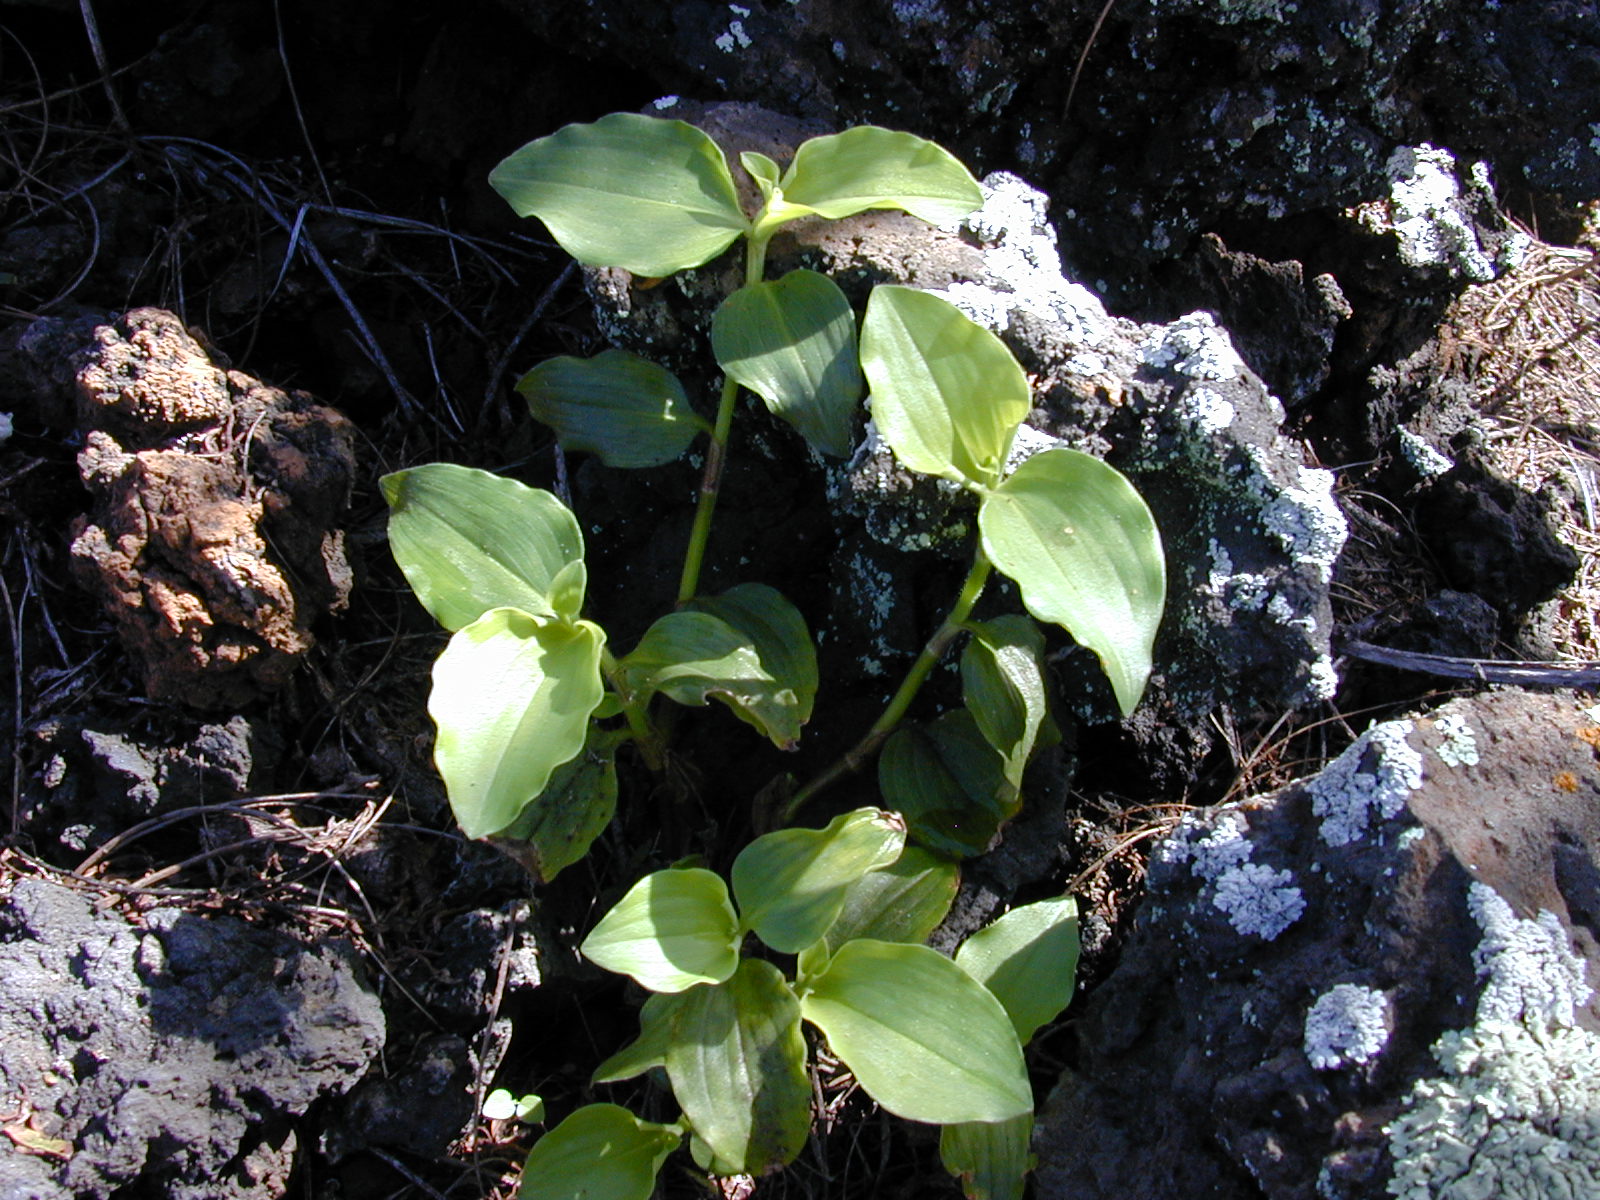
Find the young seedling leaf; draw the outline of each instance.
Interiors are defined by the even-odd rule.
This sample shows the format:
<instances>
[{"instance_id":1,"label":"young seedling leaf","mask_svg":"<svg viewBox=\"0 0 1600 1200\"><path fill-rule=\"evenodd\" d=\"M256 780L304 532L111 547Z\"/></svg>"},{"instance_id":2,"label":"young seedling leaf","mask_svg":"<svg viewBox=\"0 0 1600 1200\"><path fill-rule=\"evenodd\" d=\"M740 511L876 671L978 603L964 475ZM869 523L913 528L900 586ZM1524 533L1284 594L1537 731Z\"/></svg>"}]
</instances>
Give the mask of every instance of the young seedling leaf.
<instances>
[{"instance_id":1,"label":"young seedling leaf","mask_svg":"<svg viewBox=\"0 0 1600 1200\"><path fill-rule=\"evenodd\" d=\"M945 1168L960 1181L967 1200L1023 1200L1025 1175L1034 1167L1035 1160L1029 1149L1034 1122L1032 1112L1002 1122L947 1125L941 1129L940 1156Z\"/></svg>"},{"instance_id":2,"label":"young seedling leaf","mask_svg":"<svg viewBox=\"0 0 1600 1200\"><path fill-rule=\"evenodd\" d=\"M891 736L879 758L879 786L885 805L903 814L912 838L932 849L961 859L984 852L1002 825L1016 814L1021 804L1020 791L1007 777L1005 760L988 744L970 712L962 708L945 714L930 723L906 723Z\"/></svg>"},{"instance_id":3,"label":"young seedling leaf","mask_svg":"<svg viewBox=\"0 0 1600 1200\"><path fill-rule=\"evenodd\" d=\"M458 824L469 838L481 838L507 829L548 785L554 771L583 750L591 714L604 696L599 665L605 634L593 623L549 620L508 608L496 608L456 632L434 665L428 708L437 728L434 756Z\"/></svg>"},{"instance_id":4,"label":"young seedling leaf","mask_svg":"<svg viewBox=\"0 0 1600 1200\"><path fill-rule=\"evenodd\" d=\"M959 886L959 869L953 861L919 846L908 845L894 863L872 870L849 885L838 917L827 931L825 940L830 952L856 938L870 938L887 942L924 943L948 912Z\"/></svg>"},{"instance_id":5,"label":"young seedling leaf","mask_svg":"<svg viewBox=\"0 0 1600 1200\"><path fill-rule=\"evenodd\" d=\"M837 219L870 209L901 209L935 225L957 222L982 206L982 190L964 166L941 146L911 134L870 126L861 126L836 134L811 139L801 145L780 184L785 201L828 219Z\"/></svg>"},{"instance_id":6,"label":"young seedling leaf","mask_svg":"<svg viewBox=\"0 0 1600 1200\"><path fill-rule=\"evenodd\" d=\"M489 1120L508 1120L513 1119L530 1124L537 1123L543 1119L543 1099L535 1094L528 1094L518 1097L506 1088L496 1088L485 1097L482 1108L482 1115Z\"/></svg>"},{"instance_id":7,"label":"young seedling leaf","mask_svg":"<svg viewBox=\"0 0 1600 1200\"><path fill-rule=\"evenodd\" d=\"M732 977L720 985L694 988L685 993L673 1019L665 1064L675 1097L696 1134L733 1173L759 1175L792 1162L804 1146L809 1129L811 1090L805 1067L806 1047L801 1031L800 1004L778 969L768 962L746 959Z\"/></svg>"},{"instance_id":8,"label":"young seedling leaf","mask_svg":"<svg viewBox=\"0 0 1600 1200\"><path fill-rule=\"evenodd\" d=\"M985 738L1002 758L1004 774L1013 787L1021 788L1023 771L1034 748L1047 715L1046 685L1043 668L1044 639L1037 625L1028 617L1013 614L971 626L972 634L960 662L965 705Z\"/></svg>"},{"instance_id":9,"label":"young seedling leaf","mask_svg":"<svg viewBox=\"0 0 1600 1200\"><path fill-rule=\"evenodd\" d=\"M1100 657L1124 716L1136 708L1151 672L1153 647L1165 600L1165 565L1157 526L1142 499L1121 472L1088 455L1064 448L1045 451L1027 460L983 501L978 516L983 549L996 566L1018 584L1025 606L1038 619L1059 624Z\"/></svg>"},{"instance_id":10,"label":"young seedling leaf","mask_svg":"<svg viewBox=\"0 0 1600 1200\"><path fill-rule=\"evenodd\" d=\"M692 989L688 992L669 993L653 992L640 1009L640 1036L602 1062L590 1078L593 1083L612 1083L631 1079L653 1068L665 1067L667 1050L672 1034L673 1018L687 995L692 994Z\"/></svg>"},{"instance_id":11,"label":"young seedling leaf","mask_svg":"<svg viewBox=\"0 0 1600 1200\"><path fill-rule=\"evenodd\" d=\"M624 1108L611 1104L594 1104L579 1108L536 1143L524 1162L518 1200L650 1200L660 1166L681 1141L680 1130L640 1120Z\"/></svg>"},{"instance_id":12,"label":"young seedling leaf","mask_svg":"<svg viewBox=\"0 0 1600 1200\"><path fill-rule=\"evenodd\" d=\"M780 748L791 749L800 736L801 728L811 717L818 684L818 669L815 645L802 614L783 595L768 585L751 583L737 585L717 597L700 598L689 604L689 610L704 612L722 620L747 639L774 686L769 693L752 693L752 702L735 704L735 713L767 734Z\"/></svg>"},{"instance_id":13,"label":"young seedling leaf","mask_svg":"<svg viewBox=\"0 0 1600 1200\"><path fill-rule=\"evenodd\" d=\"M555 768L544 788L508 827L493 836L494 841L524 864L538 881L548 883L563 869L582 859L597 836L609 825L615 811L618 790L615 757L618 736L601 731L591 722L585 747L575 758Z\"/></svg>"},{"instance_id":14,"label":"young seedling leaf","mask_svg":"<svg viewBox=\"0 0 1600 1200\"><path fill-rule=\"evenodd\" d=\"M855 317L846 296L830 278L803 268L790 272L777 281L748 284L731 294L718 309L712 324L712 342L716 359L729 376L762 397L771 411L796 429L818 452L838 458L849 457L855 442L854 425L864 388L858 360Z\"/></svg>"},{"instance_id":15,"label":"young seedling leaf","mask_svg":"<svg viewBox=\"0 0 1600 1200\"><path fill-rule=\"evenodd\" d=\"M731 874L733 889L745 927L753 930L768 946L783 953L797 953L819 940L836 920L851 884L867 873L897 860L905 841L905 827L896 814L865 807L837 817L822 829L786 829L764 835L749 843L735 860Z\"/></svg>"},{"instance_id":16,"label":"young seedling leaf","mask_svg":"<svg viewBox=\"0 0 1600 1200\"><path fill-rule=\"evenodd\" d=\"M390 510L389 541L392 554L425 609L449 631L459 630L494 608L516 608L533 615L553 615L573 607L573 591L581 608L583 540L576 518L554 495L487 472L452 464L436 463L388 474L379 483ZM563 609L557 607L551 595L559 578Z\"/></svg>"},{"instance_id":17,"label":"young seedling leaf","mask_svg":"<svg viewBox=\"0 0 1600 1200\"><path fill-rule=\"evenodd\" d=\"M699 432L711 433L710 424L694 412L677 377L661 366L623 350L611 349L587 360L565 355L550 359L526 373L517 385L535 419L552 428L564 450L593 452L608 466L619 468L656 467L679 458Z\"/></svg>"},{"instance_id":18,"label":"young seedling leaf","mask_svg":"<svg viewBox=\"0 0 1600 1200\"><path fill-rule=\"evenodd\" d=\"M638 882L601 920L579 948L584 955L602 968L629 976L650 991L676 993L700 983L719 983L731 976L738 965L738 923L721 877L701 868L675 868L654 872Z\"/></svg>"},{"instance_id":19,"label":"young seedling leaf","mask_svg":"<svg viewBox=\"0 0 1600 1200\"><path fill-rule=\"evenodd\" d=\"M512 153L491 172L490 183L520 216L538 216L564 250L586 266L623 268L638 276L660 278L711 260L749 229L723 152L708 135L687 123L616 112L591 124L571 124Z\"/></svg>"},{"instance_id":20,"label":"young seedling leaf","mask_svg":"<svg viewBox=\"0 0 1600 1200\"><path fill-rule=\"evenodd\" d=\"M1026 418L1031 406L1031 390L1019 364L1000 340L943 299L926 292L898 286L879 286L871 293L861 335L861 361L870 389L871 414L879 433L906 467L983 490L998 482L1016 427Z\"/></svg>"},{"instance_id":21,"label":"young seedling leaf","mask_svg":"<svg viewBox=\"0 0 1600 1200\"><path fill-rule=\"evenodd\" d=\"M999 1001L960 968L929 947L859 939L844 944L801 1001L803 1017L818 1026L863 1087L885 1109L907 1119L942 1124L1003 1121L1033 1110L1033 1098L1016 1035Z\"/></svg>"},{"instance_id":22,"label":"young seedling leaf","mask_svg":"<svg viewBox=\"0 0 1600 1200\"><path fill-rule=\"evenodd\" d=\"M1020 1041L1026 1046L1040 1026L1053 1019L1071 1002L1080 947L1076 902L1070 898L1057 898L1017 907L965 940L955 956L956 964L986 986L1001 1002L1012 1022Z\"/></svg>"}]
</instances>

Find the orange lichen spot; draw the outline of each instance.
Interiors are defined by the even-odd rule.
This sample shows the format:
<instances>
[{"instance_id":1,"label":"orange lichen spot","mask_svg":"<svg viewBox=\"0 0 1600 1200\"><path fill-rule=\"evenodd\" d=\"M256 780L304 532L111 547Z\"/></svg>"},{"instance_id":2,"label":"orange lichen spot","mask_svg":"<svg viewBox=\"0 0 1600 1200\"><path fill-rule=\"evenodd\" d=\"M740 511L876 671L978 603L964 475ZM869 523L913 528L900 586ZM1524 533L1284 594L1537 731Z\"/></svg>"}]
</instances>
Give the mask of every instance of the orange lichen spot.
<instances>
[{"instance_id":1,"label":"orange lichen spot","mask_svg":"<svg viewBox=\"0 0 1600 1200\"><path fill-rule=\"evenodd\" d=\"M1577 737L1595 749L1600 750L1600 725L1579 728L1576 732Z\"/></svg>"},{"instance_id":2,"label":"orange lichen spot","mask_svg":"<svg viewBox=\"0 0 1600 1200\"><path fill-rule=\"evenodd\" d=\"M1578 777L1574 773L1567 771L1556 773L1553 781L1556 787L1563 791L1571 793L1577 791L1579 787Z\"/></svg>"}]
</instances>

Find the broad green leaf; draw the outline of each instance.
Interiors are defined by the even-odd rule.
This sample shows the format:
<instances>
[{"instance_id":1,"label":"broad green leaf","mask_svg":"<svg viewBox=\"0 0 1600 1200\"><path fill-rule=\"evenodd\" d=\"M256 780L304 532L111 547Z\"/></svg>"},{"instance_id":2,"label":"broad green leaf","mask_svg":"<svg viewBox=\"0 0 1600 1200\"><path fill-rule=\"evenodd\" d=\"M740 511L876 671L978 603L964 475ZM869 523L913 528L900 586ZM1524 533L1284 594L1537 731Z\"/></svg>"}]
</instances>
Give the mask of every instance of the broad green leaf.
<instances>
[{"instance_id":1,"label":"broad green leaf","mask_svg":"<svg viewBox=\"0 0 1600 1200\"><path fill-rule=\"evenodd\" d=\"M1040 1026L1055 1018L1069 1003L1073 994L1080 945L1076 902L1064 897L1016 907L967 939L958 950L954 961L995 995L1009 1015L1020 1041L1026 1046Z\"/></svg>"},{"instance_id":2,"label":"broad green leaf","mask_svg":"<svg viewBox=\"0 0 1600 1200\"><path fill-rule=\"evenodd\" d=\"M803 1147L809 1130L811 1090L805 1067L806 1047L801 1031L800 1004L778 969L766 961L746 959L732 977L720 985L696 987L684 993L674 1015L665 1064L674 1094L696 1135L707 1144L726 1173L759 1175L793 1161Z\"/></svg>"},{"instance_id":3,"label":"broad green leaf","mask_svg":"<svg viewBox=\"0 0 1600 1200\"><path fill-rule=\"evenodd\" d=\"M865 807L839 816L822 829L786 829L764 835L749 843L735 860L731 874L733 890L744 924L774 950L796 954L820 939L837 918L851 884L867 873L897 860L905 842L905 827L896 814Z\"/></svg>"},{"instance_id":4,"label":"broad green leaf","mask_svg":"<svg viewBox=\"0 0 1600 1200\"><path fill-rule=\"evenodd\" d=\"M379 483L390 510L389 539L392 554L425 609L449 631L459 630L494 608L515 608L537 615L574 615L581 604L584 585L582 536L575 516L554 495L487 472L452 464L436 463L388 474ZM558 607L550 593L559 590L562 607Z\"/></svg>"},{"instance_id":5,"label":"broad green leaf","mask_svg":"<svg viewBox=\"0 0 1600 1200\"><path fill-rule=\"evenodd\" d=\"M1031 409L1030 385L1016 360L998 338L936 295L904 287L879 285L871 294L861 336L861 362L870 387L872 416L877 429L906 468L984 489L997 483L1016 429Z\"/></svg>"},{"instance_id":6,"label":"broad green leaf","mask_svg":"<svg viewBox=\"0 0 1600 1200\"><path fill-rule=\"evenodd\" d=\"M538 1141L525 1159L518 1200L650 1200L660 1166L681 1141L681 1132L671 1127L642 1121L622 1107L611 1104L593 1104L579 1108Z\"/></svg>"},{"instance_id":7,"label":"broad green leaf","mask_svg":"<svg viewBox=\"0 0 1600 1200\"><path fill-rule=\"evenodd\" d=\"M637 883L601 920L580 946L581 953L602 968L629 976L650 991L676 993L700 983L719 983L731 976L738 965L739 925L721 877L701 868L673 868L652 873Z\"/></svg>"},{"instance_id":8,"label":"broad green leaf","mask_svg":"<svg viewBox=\"0 0 1600 1200\"><path fill-rule=\"evenodd\" d=\"M983 550L999 569L1018 583L1025 606L1038 619L1059 624L1099 657L1125 716L1138 705L1152 668L1153 647L1165 600L1165 566L1159 533L1147 506L1122 473L1089 455L1063 448L1046 451L1027 460L982 502L978 517Z\"/></svg>"},{"instance_id":9,"label":"broad green leaf","mask_svg":"<svg viewBox=\"0 0 1600 1200\"><path fill-rule=\"evenodd\" d=\"M652 992L640 1009L640 1036L603 1061L590 1078L592 1083L612 1083L631 1079L653 1068L665 1067L667 1050L672 1033L672 1021L688 992L668 993Z\"/></svg>"},{"instance_id":10,"label":"broad green leaf","mask_svg":"<svg viewBox=\"0 0 1600 1200\"><path fill-rule=\"evenodd\" d=\"M987 742L969 711L961 709L946 713L931 723L906 723L886 743L878 764L879 788L885 804L905 817L911 837L932 849L958 857L969 857L984 852L1000 828L1020 810L1021 794L1006 776L1005 761Z\"/></svg>"},{"instance_id":11,"label":"broad green leaf","mask_svg":"<svg viewBox=\"0 0 1600 1200\"><path fill-rule=\"evenodd\" d=\"M965 705L985 738L1002 758L1007 781L1020 789L1023 773L1047 715L1046 685L1043 670L1044 638L1034 621L1024 616L1004 616L986 623L974 624L960 663Z\"/></svg>"},{"instance_id":12,"label":"broad green leaf","mask_svg":"<svg viewBox=\"0 0 1600 1200\"><path fill-rule=\"evenodd\" d=\"M545 789L556 769L583 751L590 717L604 695L599 665L604 643L604 632L594 623L547 620L510 608L495 608L455 633L434 665L428 710L437 727L434 756L458 824L469 838L480 838L506 830Z\"/></svg>"},{"instance_id":13,"label":"broad green leaf","mask_svg":"<svg viewBox=\"0 0 1600 1200\"><path fill-rule=\"evenodd\" d=\"M711 433L711 425L694 412L677 377L661 366L623 350L610 349L588 360L564 355L547 360L525 374L517 384L534 418L553 429L564 450L594 452L608 467L639 468L658 466L678 459L699 432Z\"/></svg>"},{"instance_id":14,"label":"broad green leaf","mask_svg":"<svg viewBox=\"0 0 1600 1200\"><path fill-rule=\"evenodd\" d=\"M840 913L825 935L831 951L858 937L892 942L923 943L944 918L954 900L959 884L959 870L953 860L920 847L908 845L894 863L871 871L848 886Z\"/></svg>"},{"instance_id":15,"label":"broad green leaf","mask_svg":"<svg viewBox=\"0 0 1600 1200\"><path fill-rule=\"evenodd\" d=\"M855 317L848 300L831 278L802 268L790 272L777 281L748 284L731 294L718 309L712 324L712 344L718 364L741 385L761 396L773 413L793 426L818 452L840 458L848 457L854 447L854 421L864 390L858 359Z\"/></svg>"},{"instance_id":16,"label":"broad green leaf","mask_svg":"<svg viewBox=\"0 0 1600 1200\"><path fill-rule=\"evenodd\" d=\"M884 1109L908 1119L941 1124L1003 1121L1032 1111L1033 1098L1016 1033L997 999L950 960L925 946L857 939L842 946L802 1000L802 1016L818 1026L863 1087Z\"/></svg>"},{"instance_id":17,"label":"broad green leaf","mask_svg":"<svg viewBox=\"0 0 1600 1200\"><path fill-rule=\"evenodd\" d=\"M751 694L750 702L735 705L734 712L767 734L781 749L791 749L810 718L818 686L818 669L815 645L803 616L783 595L768 585L751 583L737 585L717 597L695 599L689 606L690 610L704 612L721 619L745 637L756 652L763 670L773 679L773 689Z\"/></svg>"},{"instance_id":18,"label":"broad green leaf","mask_svg":"<svg viewBox=\"0 0 1600 1200\"><path fill-rule=\"evenodd\" d=\"M811 139L801 145L780 184L785 200L832 220L870 209L901 209L935 225L959 221L983 205L982 190L961 162L940 146L911 134L870 126L861 126L836 134Z\"/></svg>"},{"instance_id":19,"label":"broad green leaf","mask_svg":"<svg viewBox=\"0 0 1600 1200\"><path fill-rule=\"evenodd\" d=\"M960 1181L967 1200L1023 1200L1025 1175L1034 1167L1035 1160L1029 1149L1034 1122L1032 1112L1002 1122L947 1125L941 1129L940 1156L945 1168Z\"/></svg>"},{"instance_id":20,"label":"broad green leaf","mask_svg":"<svg viewBox=\"0 0 1600 1200\"><path fill-rule=\"evenodd\" d=\"M591 723L583 751L553 771L546 786L494 840L525 865L540 882L551 882L561 870L582 859L595 839L605 830L614 815L618 789L615 762L616 745L621 736L600 730Z\"/></svg>"},{"instance_id":21,"label":"broad green leaf","mask_svg":"<svg viewBox=\"0 0 1600 1200\"><path fill-rule=\"evenodd\" d=\"M489 182L520 216L538 216L562 248L586 266L623 268L638 276L661 277L708 262L749 229L722 150L706 134L687 123L616 112L590 124L571 124L512 153L492 170Z\"/></svg>"}]
</instances>

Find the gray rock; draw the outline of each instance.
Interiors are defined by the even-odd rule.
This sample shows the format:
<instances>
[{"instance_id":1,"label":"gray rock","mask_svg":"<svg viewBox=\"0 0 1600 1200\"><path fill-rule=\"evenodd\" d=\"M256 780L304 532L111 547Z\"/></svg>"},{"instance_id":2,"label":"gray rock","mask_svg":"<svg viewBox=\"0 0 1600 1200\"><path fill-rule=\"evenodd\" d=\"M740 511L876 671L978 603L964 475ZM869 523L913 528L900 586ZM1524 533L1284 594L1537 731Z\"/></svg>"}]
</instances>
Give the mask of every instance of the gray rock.
<instances>
[{"instance_id":1,"label":"gray rock","mask_svg":"<svg viewBox=\"0 0 1600 1200\"><path fill-rule=\"evenodd\" d=\"M161 812L193 805L224 803L246 794L262 770L269 770L275 756L270 737L247 719L238 715L225 722L198 724L172 738L177 744L167 745L114 728L94 728L82 720L66 719L44 723L33 731L35 758L43 764L27 790L24 810L28 833L38 839L55 837L79 852L94 848L114 834Z\"/></svg>"},{"instance_id":2,"label":"gray rock","mask_svg":"<svg viewBox=\"0 0 1600 1200\"><path fill-rule=\"evenodd\" d=\"M1145 900L1121 961L1078 1016L1074 1065L1049 1100L1037 1141L1040 1200L1095 1197L1374 1200L1381 1196L1591 1195L1600 1184L1600 1140L1582 1113L1594 1111L1600 1044L1600 805L1600 770L1593 751L1600 725L1569 699L1504 692L1453 702L1425 715L1376 725L1318 776L1277 793L1189 816L1152 855Z\"/></svg>"},{"instance_id":3,"label":"gray rock","mask_svg":"<svg viewBox=\"0 0 1600 1200\"><path fill-rule=\"evenodd\" d=\"M0 1093L30 1107L32 1128L71 1147L66 1158L24 1155L10 1139L0 1144L0 1196L81 1199L133 1193L176 1200L226 1200L280 1196L296 1151L291 1122L319 1098L346 1092L375 1060L384 1040L384 1015L349 945L335 939L307 942L228 918L157 908L138 921L96 909L91 896L42 881L25 878L0 907Z\"/></svg>"}]
</instances>

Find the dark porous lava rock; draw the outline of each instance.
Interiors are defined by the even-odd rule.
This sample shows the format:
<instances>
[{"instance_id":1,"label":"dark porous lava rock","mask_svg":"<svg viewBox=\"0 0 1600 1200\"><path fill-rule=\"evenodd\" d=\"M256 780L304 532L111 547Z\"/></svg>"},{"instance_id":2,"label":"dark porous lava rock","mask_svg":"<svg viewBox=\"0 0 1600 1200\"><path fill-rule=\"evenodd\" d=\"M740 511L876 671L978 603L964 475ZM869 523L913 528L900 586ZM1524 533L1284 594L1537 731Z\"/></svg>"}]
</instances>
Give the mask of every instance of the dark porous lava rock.
<instances>
[{"instance_id":1,"label":"dark porous lava rock","mask_svg":"<svg viewBox=\"0 0 1600 1200\"><path fill-rule=\"evenodd\" d=\"M29 1132L0 1141L0 1196L8 1200L90 1200L134 1194L166 1200L269 1200L284 1195L297 1153L294 1123L317 1099L349 1090L375 1061L386 1037L383 1011L349 944L339 940L304 941L228 918L168 909L147 910L138 921L97 908L94 896L40 880L24 879L0 907L0 1094L28 1111L8 1119L7 1131Z\"/></svg>"},{"instance_id":2,"label":"dark porous lava rock","mask_svg":"<svg viewBox=\"0 0 1600 1200\"><path fill-rule=\"evenodd\" d=\"M1588 1113L1600 1102L1600 1012L1592 992L1600 977L1600 725L1570 699L1506 691L1452 702L1428 714L1376 725L1318 775L1275 794L1191 815L1154 851L1143 905L1121 962L1089 1000L1076 1026L1076 1056L1045 1109L1037 1141L1040 1200L1191 1200L1195 1197L1348 1200L1403 1196L1595 1195L1600 1183L1600 1151Z\"/></svg>"}]
</instances>

